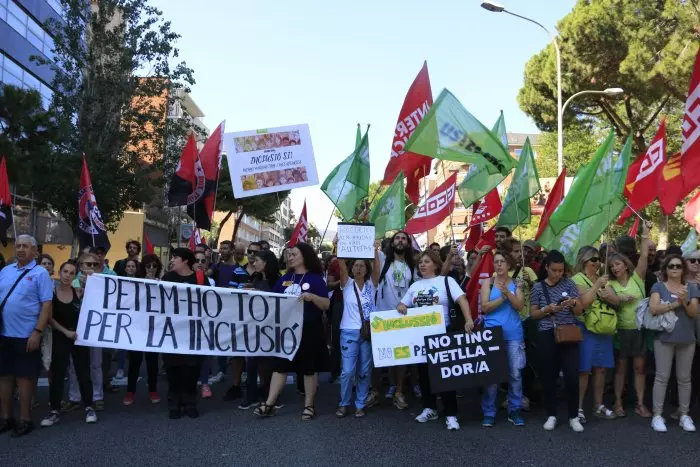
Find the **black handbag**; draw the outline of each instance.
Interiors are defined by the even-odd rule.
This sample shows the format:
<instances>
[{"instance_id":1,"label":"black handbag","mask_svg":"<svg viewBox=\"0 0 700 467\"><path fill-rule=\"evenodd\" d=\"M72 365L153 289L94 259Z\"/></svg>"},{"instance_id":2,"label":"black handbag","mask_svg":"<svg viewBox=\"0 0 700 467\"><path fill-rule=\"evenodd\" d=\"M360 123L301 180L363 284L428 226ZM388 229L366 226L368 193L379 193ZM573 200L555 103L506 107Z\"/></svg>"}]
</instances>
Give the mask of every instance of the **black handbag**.
<instances>
[{"instance_id":1,"label":"black handbag","mask_svg":"<svg viewBox=\"0 0 700 467\"><path fill-rule=\"evenodd\" d=\"M445 276L445 288L448 299L448 315L450 319L450 323L446 323L446 326L452 331L464 331L466 321L462 312L461 308L452 298L448 282L449 276Z\"/></svg>"}]
</instances>

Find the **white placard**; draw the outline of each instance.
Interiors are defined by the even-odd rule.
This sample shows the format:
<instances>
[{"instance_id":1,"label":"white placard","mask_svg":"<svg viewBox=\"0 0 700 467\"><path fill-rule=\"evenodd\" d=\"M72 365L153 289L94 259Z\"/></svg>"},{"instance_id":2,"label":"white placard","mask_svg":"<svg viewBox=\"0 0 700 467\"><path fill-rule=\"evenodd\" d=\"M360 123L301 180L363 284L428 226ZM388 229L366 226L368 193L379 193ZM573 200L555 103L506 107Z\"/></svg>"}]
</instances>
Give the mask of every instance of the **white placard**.
<instances>
[{"instance_id":1,"label":"white placard","mask_svg":"<svg viewBox=\"0 0 700 467\"><path fill-rule=\"evenodd\" d=\"M439 305L425 307L409 308L406 315L399 314L396 310L373 312L370 319L371 327L371 341L374 365L376 367L384 367L422 363L426 362L424 337L439 334L444 334L446 330L443 314L443 307Z\"/></svg>"},{"instance_id":2,"label":"white placard","mask_svg":"<svg viewBox=\"0 0 700 467\"><path fill-rule=\"evenodd\" d=\"M266 356L292 359L298 350L303 324L303 305L296 296L212 287L94 274L88 277L78 323L78 345L140 351L198 355L237 356Z\"/></svg>"},{"instance_id":3,"label":"white placard","mask_svg":"<svg viewBox=\"0 0 700 467\"><path fill-rule=\"evenodd\" d=\"M337 236L338 240L337 247L337 258L353 258L374 259L375 255L375 226L371 224L338 223L337 230Z\"/></svg>"},{"instance_id":4,"label":"white placard","mask_svg":"<svg viewBox=\"0 0 700 467\"><path fill-rule=\"evenodd\" d=\"M237 132L224 134L223 141L229 168L234 195L238 198L242 198L308 186L317 185L318 181L313 149L308 124Z\"/></svg>"}]
</instances>

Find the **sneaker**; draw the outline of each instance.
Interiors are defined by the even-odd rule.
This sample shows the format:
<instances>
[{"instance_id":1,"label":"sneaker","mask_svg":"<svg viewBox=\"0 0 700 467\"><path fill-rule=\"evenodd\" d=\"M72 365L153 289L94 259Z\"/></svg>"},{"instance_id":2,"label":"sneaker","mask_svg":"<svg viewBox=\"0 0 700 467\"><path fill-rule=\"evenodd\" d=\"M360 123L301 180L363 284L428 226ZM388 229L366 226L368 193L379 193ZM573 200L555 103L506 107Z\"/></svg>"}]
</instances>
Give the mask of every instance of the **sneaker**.
<instances>
[{"instance_id":1,"label":"sneaker","mask_svg":"<svg viewBox=\"0 0 700 467\"><path fill-rule=\"evenodd\" d=\"M493 426L495 422L495 417L491 416L484 416L483 420L482 421L482 427L487 427L485 428L493 427Z\"/></svg>"},{"instance_id":2,"label":"sneaker","mask_svg":"<svg viewBox=\"0 0 700 467\"><path fill-rule=\"evenodd\" d=\"M246 400L248 399L244 400L238 405L238 409L245 410L259 406L261 404L257 401Z\"/></svg>"},{"instance_id":3,"label":"sneaker","mask_svg":"<svg viewBox=\"0 0 700 467\"><path fill-rule=\"evenodd\" d=\"M456 431L460 429L460 426L457 420L457 417L453 416L447 416L446 419L446 426L449 432L450 431Z\"/></svg>"},{"instance_id":4,"label":"sneaker","mask_svg":"<svg viewBox=\"0 0 700 467\"><path fill-rule=\"evenodd\" d=\"M596 417L605 420L612 420L617 418L614 412L603 405L600 405L596 410L594 414Z\"/></svg>"},{"instance_id":5,"label":"sneaker","mask_svg":"<svg viewBox=\"0 0 700 467\"><path fill-rule=\"evenodd\" d=\"M528 412L530 411L531 405L529 398L525 396L522 396L521 402L522 410Z\"/></svg>"},{"instance_id":6,"label":"sneaker","mask_svg":"<svg viewBox=\"0 0 700 467\"><path fill-rule=\"evenodd\" d=\"M85 422L89 424L96 423L98 420L97 416L93 408L89 407L85 409Z\"/></svg>"},{"instance_id":7,"label":"sneaker","mask_svg":"<svg viewBox=\"0 0 700 467\"><path fill-rule=\"evenodd\" d=\"M578 412L578 416L577 414L578 419L581 424L586 424L587 422L587 421L584 410L583 409L579 409Z\"/></svg>"},{"instance_id":8,"label":"sneaker","mask_svg":"<svg viewBox=\"0 0 700 467\"><path fill-rule=\"evenodd\" d=\"M569 420L569 425L571 429L575 432L579 433L584 431L584 427L583 426L580 422L578 418L573 418Z\"/></svg>"},{"instance_id":9,"label":"sneaker","mask_svg":"<svg viewBox=\"0 0 700 467\"><path fill-rule=\"evenodd\" d=\"M135 400L135 393L131 392L127 392L123 400L123 405L125 406L129 406L133 404Z\"/></svg>"},{"instance_id":10,"label":"sneaker","mask_svg":"<svg viewBox=\"0 0 700 467\"><path fill-rule=\"evenodd\" d=\"M392 385L393 386L390 386L385 395L385 398L390 400L393 399L396 392L396 386Z\"/></svg>"},{"instance_id":11,"label":"sneaker","mask_svg":"<svg viewBox=\"0 0 700 467\"><path fill-rule=\"evenodd\" d=\"M157 392L149 392L149 397L152 404L157 404L162 400Z\"/></svg>"},{"instance_id":12,"label":"sneaker","mask_svg":"<svg viewBox=\"0 0 700 467\"><path fill-rule=\"evenodd\" d=\"M695 432L696 428L692 419L687 415L680 415L679 425L684 431L689 432Z\"/></svg>"},{"instance_id":13,"label":"sneaker","mask_svg":"<svg viewBox=\"0 0 700 467\"><path fill-rule=\"evenodd\" d=\"M521 415L520 416L520 411L516 410L514 410L508 414L508 421L515 425L515 426L520 427L525 426L525 422Z\"/></svg>"},{"instance_id":14,"label":"sneaker","mask_svg":"<svg viewBox=\"0 0 700 467\"><path fill-rule=\"evenodd\" d=\"M41 420L40 426L43 427L50 427L56 424L60 421L59 413L55 411L51 411L51 413L47 416Z\"/></svg>"},{"instance_id":15,"label":"sneaker","mask_svg":"<svg viewBox=\"0 0 700 467\"><path fill-rule=\"evenodd\" d=\"M394 397L394 399L393 403L396 408L400 410L404 410L408 408L408 404L406 401L405 396L401 393L396 393Z\"/></svg>"},{"instance_id":16,"label":"sneaker","mask_svg":"<svg viewBox=\"0 0 700 467\"><path fill-rule=\"evenodd\" d=\"M553 416L549 416L543 427L545 430L549 431L553 431L555 428L557 424L557 418Z\"/></svg>"},{"instance_id":17,"label":"sneaker","mask_svg":"<svg viewBox=\"0 0 700 467\"><path fill-rule=\"evenodd\" d=\"M236 386L234 385L229 388L226 393L224 397L224 401L232 401L242 397L242 391L240 387L241 386Z\"/></svg>"},{"instance_id":18,"label":"sneaker","mask_svg":"<svg viewBox=\"0 0 700 467\"><path fill-rule=\"evenodd\" d=\"M201 397L204 399L211 398L212 396L212 392L210 386L207 384L203 384L201 390Z\"/></svg>"},{"instance_id":19,"label":"sneaker","mask_svg":"<svg viewBox=\"0 0 700 467\"><path fill-rule=\"evenodd\" d=\"M413 388L413 392L415 397L418 398L422 398L422 393L421 389L419 385L414 385Z\"/></svg>"},{"instance_id":20,"label":"sneaker","mask_svg":"<svg viewBox=\"0 0 700 467\"><path fill-rule=\"evenodd\" d=\"M28 434L33 431L35 427L32 421L26 421L20 420L17 424L11 436L11 437L16 438L21 437Z\"/></svg>"},{"instance_id":21,"label":"sneaker","mask_svg":"<svg viewBox=\"0 0 700 467\"><path fill-rule=\"evenodd\" d=\"M425 408L414 420L420 423L425 423L429 421L437 420L438 419L438 415L437 411L434 410L429 408Z\"/></svg>"},{"instance_id":22,"label":"sneaker","mask_svg":"<svg viewBox=\"0 0 700 467\"><path fill-rule=\"evenodd\" d=\"M75 401L63 401L61 405L61 411L64 413L68 413L76 410L80 408L80 403Z\"/></svg>"},{"instance_id":23,"label":"sneaker","mask_svg":"<svg viewBox=\"0 0 700 467\"><path fill-rule=\"evenodd\" d=\"M209 385L215 384L220 382L223 380L224 376L223 372L219 371L217 374L211 377L210 377L208 381Z\"/></svg>"},{"instance_id":24,"label":"sneaker","mask_svg":"<svg viewBox=\"0 0 700 467\"><path fill-rule=\"evenodd\" d=\"M657 432L667 432L667 428L665 422L665 421L662 416L658 415L654 415L652 419L651 425L654 431Z\"/></svg>"},{"instance_id":25,"label":"sneaker","mask_svg":"<svg viewBox=\"0 0 700 467\"><path fill-rule=\"evenodd\" d=\"M190 407L192 408L186 408L184 412L186 413L184 414L190 418L196 419L194 418L199 418L200 415L198 409L194 407Z\"/></svg>"},{"instance_id":26,"label":"sneaker","mask_svg":"<svg viewBox=\"0 0 700 467\"><path fill-rule=\"evenodd\" d=\"M371 391L368 396L365 402L365 408L368 409L376 406L379 405L379 395L376 391Z\"/></svg>"}]
</instances>

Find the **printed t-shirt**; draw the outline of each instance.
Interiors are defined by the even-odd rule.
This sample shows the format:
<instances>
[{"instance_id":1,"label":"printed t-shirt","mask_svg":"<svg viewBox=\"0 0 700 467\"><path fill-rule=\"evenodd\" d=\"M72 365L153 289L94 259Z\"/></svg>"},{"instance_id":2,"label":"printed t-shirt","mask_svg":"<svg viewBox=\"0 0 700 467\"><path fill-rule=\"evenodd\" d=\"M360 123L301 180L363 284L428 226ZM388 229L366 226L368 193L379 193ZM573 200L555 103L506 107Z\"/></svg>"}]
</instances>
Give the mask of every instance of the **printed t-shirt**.
<instances>
[{"instance_id":1,"label":"printed t-shirt","mask_svg":"<svg viewBox=\"0 0 700 467\"><path fill-rule=\"evenodd\" d=\"M361 291L352 278L349 278L345 286L342 290L343 296L343 304L344 306L340 329L353 330L360 330L362 325L362 320L369 320L371 312L375 311L375 288L371 281L365 281ZM360 315L357 298L359 296L362 306L362 319ZM356 289L359 294L354 294Z\"/></svg>"},{"instance_id":2,"label":"printed t-shirt","mask_svg":"<svg viewBox=\"0 0 700 467\"><path fill-rule=\"evenodd\" d=\"M394 260L389 267L383 279L379 284L378 288L376 305L378 311L394 310L408 290L411 282L412 276L411 270L405 262ZM386 259L383 254L380 254L380 274L384 267Z\"/></svg>"},{"instance_id":3,"label":"printed t-shirt","mask_svg":"<svg viewBox=\"0 0 700 467\"><path fill-rule=\"evenodd\" d=\"M441 305L443 310L443 315L445 319L445 323L450 323L450 320L448 307L449 303L447 293L445 286L445 276L435 276L437 277L426 279L422 279L412 284L400 301L408 307L417 307L437 305ZM458 298L464 295L464 291L462 291L456 281L452 278L448 276L447 280L452 298L456 302Z\"/></svg>"}]
</instances>

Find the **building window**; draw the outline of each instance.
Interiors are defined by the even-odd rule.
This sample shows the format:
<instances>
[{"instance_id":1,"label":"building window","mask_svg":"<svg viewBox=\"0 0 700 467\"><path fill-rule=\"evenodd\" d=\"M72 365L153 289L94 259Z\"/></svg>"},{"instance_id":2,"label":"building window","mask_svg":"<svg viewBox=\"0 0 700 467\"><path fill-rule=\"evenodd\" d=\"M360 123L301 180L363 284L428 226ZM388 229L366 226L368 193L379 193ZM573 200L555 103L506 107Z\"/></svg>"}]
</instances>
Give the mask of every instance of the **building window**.
<instances>
[{"instance_id":1,"label":"building window","mask_svg":"<svg viewBox=\"0 0 700 467\"><path fill-rule=\"evenodd\" d=\"M23 37L25 38L47 57L52 60L54 56L53 52L55 45L52 37L44 29L41 24L36 21L31 17L17 4L11 0L0 0L0 19L4 20L9 25Z\"/></svg>"},{"instance_id":2,"label":"building window","mask_svg":"<svg viewBox=\"0 0 700 467\"><path fill-rule=\"evenodd\" d=\"M48 108L52 100L53 92L50 87L42 82L28 71L0 52L0 83L12 85L26 89L33 89L38 91L42 98L42 104L44 108Z\"/></svg>"},{"instance_id":3,"label":"building window","mask_svg":"<svg viewBox=\"0 0 700 467\"><path fill-rule=\"evenodd\" d=\"M60 0L46 0L48 4L59 16L63 16L63 8L61 4Z\"/></svg>"}]
</instances>

